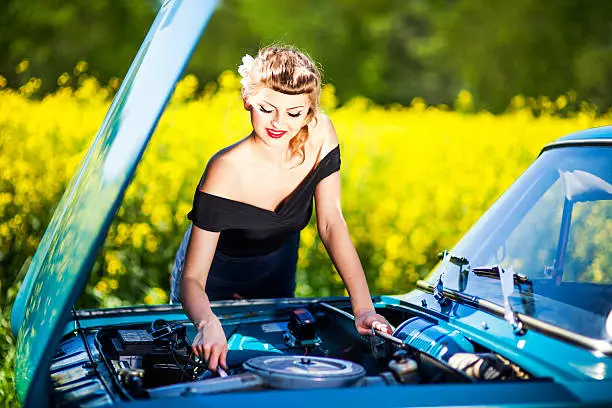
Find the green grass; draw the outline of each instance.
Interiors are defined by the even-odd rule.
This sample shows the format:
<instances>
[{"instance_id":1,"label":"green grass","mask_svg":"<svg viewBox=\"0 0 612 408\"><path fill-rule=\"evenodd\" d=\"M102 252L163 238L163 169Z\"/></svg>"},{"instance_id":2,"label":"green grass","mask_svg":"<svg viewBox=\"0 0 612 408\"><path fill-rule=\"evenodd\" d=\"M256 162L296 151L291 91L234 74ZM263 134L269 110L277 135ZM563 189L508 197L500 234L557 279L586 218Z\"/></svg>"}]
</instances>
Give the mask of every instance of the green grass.
<instances>
[{"instance_id":1,"label":"green grass","mask_svg":"<svg viewBox=\"0 0 612 408\"><path fill-rule=\"evenodd\" d=\"M14 381L14 372L15 350L16 341L12 336L9 325L10 317L8 308L3 308L0 317L0 404L0 408L11 407L11 408L20 406L15 390Z\"/></svg>"}]
</instances>

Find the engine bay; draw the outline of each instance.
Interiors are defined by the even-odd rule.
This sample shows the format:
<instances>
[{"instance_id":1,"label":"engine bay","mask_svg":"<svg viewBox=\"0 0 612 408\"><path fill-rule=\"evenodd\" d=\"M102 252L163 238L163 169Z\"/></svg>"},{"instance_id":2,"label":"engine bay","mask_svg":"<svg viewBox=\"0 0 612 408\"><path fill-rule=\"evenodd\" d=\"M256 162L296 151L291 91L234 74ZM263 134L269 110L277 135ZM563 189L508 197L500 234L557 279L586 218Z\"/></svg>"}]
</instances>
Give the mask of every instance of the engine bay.
<instances>
[{"instance_id":1,"label":"engine bay","mask_svg":"<svg viewBox=\"0 0 612 408\"><path fill-rule=\"evenodd\" d=\"M196 335L195 327L188 321L168 321L161 319L145 324L128 324L102 327L88 333L93 353L104 367L106 383L111 383L112 393L125 400L153 399L194 394L201 395L256 390L363 387L494 381L525 381L533 379L530 374L503 356L486 349L462 335L459 331L426 315L413 314L402 308L385 307L378 310L396 329L392 335L376 332L367 336L359 335L346 303L336 305L320 302L298 307L294 306L272 313L247 313L220 317L228 341L227 370L210 371L206 363L193 354L191 346ZM69 358L71 351L64 345L63 358ZM63 385L62 394L69 390Z\"/></svg>"}]
</instances>

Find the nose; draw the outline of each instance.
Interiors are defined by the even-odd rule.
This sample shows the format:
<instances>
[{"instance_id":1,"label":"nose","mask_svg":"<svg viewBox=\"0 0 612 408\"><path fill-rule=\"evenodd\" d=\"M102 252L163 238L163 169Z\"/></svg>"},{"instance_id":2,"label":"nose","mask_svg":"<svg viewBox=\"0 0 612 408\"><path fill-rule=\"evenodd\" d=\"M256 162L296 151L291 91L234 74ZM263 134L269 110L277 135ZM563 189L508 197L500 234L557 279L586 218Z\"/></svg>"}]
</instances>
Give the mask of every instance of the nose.
<instances>
[{"instance_id":1,"label":"nose","mask_svg":"<svg viewBox=\"0 0 612 408\"><path fill-rule=\"evenodd\" d=\"M273 128L274 127L278 129L282 129L281 126L281 114L278 112L276 112L272 121Z\"/></svg>"}]
</instances>

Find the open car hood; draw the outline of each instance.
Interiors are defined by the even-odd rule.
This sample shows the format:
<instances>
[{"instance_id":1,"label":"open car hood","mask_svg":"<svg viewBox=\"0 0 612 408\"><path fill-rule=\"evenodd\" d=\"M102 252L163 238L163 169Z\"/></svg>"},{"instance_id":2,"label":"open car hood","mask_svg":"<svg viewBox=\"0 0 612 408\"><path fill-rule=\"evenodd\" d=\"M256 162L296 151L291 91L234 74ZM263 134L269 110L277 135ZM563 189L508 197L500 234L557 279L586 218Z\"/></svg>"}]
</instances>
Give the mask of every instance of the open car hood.
<instances>
[{"instance_id":1,"label":"open car hood","mask_svg":"<svg viewBox=\"0 0 612 408\"><path fill-rule=\"evenodd\" d=\"M169 0L163 4L131 66L89 150L69 183L35 254L12 309L11 326L13 333L18 337L15 372L17 394L26 407L47 394L49 366L63 329L70 318L70 311L80 295L90 275L92 266L142 155L170 95L215 7L216 0Z\"/></svg>"}]
</instances>

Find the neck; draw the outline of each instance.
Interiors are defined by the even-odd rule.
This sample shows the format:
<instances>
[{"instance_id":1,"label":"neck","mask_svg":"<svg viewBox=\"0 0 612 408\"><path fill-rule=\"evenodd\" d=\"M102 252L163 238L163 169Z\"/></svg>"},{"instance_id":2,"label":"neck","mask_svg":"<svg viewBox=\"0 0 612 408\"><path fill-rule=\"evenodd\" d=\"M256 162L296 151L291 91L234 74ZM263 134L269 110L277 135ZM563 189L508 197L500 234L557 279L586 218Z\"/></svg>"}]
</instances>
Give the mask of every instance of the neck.
<instances>
[{"instance_id":1,"label":"neck","mask_svg":"<svg viewBox=\"0 0 612 408\"><path fill-rule=\"evenodd\" d=\"M271 146L262 141L253 131L249 137L251 143L257 155L260 156L263 161L275 167L284 168L288 166L293 160L292 154L288 142L278 146Z\"/></svg>"}]
</instances>

